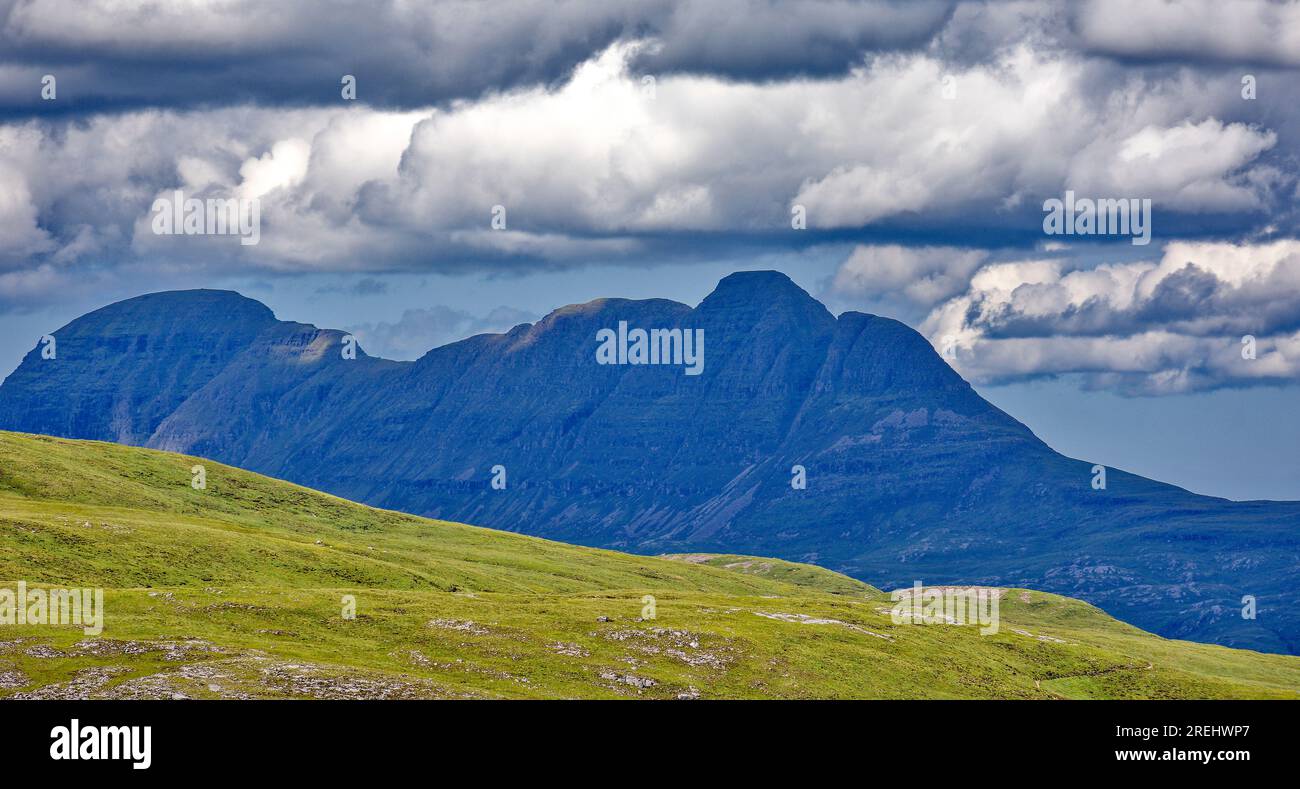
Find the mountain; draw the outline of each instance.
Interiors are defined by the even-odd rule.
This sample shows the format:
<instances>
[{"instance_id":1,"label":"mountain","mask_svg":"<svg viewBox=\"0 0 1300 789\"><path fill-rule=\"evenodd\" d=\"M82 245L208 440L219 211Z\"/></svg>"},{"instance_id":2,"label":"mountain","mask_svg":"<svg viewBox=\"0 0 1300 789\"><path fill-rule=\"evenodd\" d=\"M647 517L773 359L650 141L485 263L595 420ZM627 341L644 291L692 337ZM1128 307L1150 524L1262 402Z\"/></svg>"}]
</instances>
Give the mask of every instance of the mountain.
<instances>
[{"instance_id":1,"label":"mountain","mask_svg":"<svg viewBox=\"0 0 1300 789\"><path fill-rule=\"evenodd\" d=\"M849 311L837 317L779 272L742 272L727 276L696 308L665 300L604 299L559 309L537 322L435 348L414 363L346 355L343 333L274 320L264 306L229 291L156 293L105 307L56 331L57 359L32 351L0 388L0 428L132 444L207 457L370 504L579 544L644 553L745 553L811 563L887 588L923 583L1028 587L1080 598L1159 635L1293 654L1300 645L1300 502L1228 502L1109 468L1104 491L1093 489L1092 462L1061 457L1016 420L986 402L911 328L886 318ZM695 376L683 365L599 364L599 332L632 328L702 330L703 366ZM806 469L806 489L791 487L796 464ZM1257 617L1242 617L1245 596L1256 598ZM493 488L494 467L504 468L505 489Z\"/></svg>"},{"instance_id":2,"label":"mountain","mask_svg":"<svg viewBox=\"0 0 1300 789\"><path fill-rule=\"evenodd\" d=\"M0 629L0 698L1025 698L1296 698L1300 690L1300 659L1159 638L1113 619L1089 604L1037 591L999 589L999 630L982 636L978 625L893 623L890 598L875 588L823 569L758 557L692 554L668 559L629 555L379 510L200 458L109 444L0 432L0 590L102 588L103 631L90 637L77 625L5 624ZM205 466L205 487L191 487L193 465Z\"/></svg>"}]
</instances>

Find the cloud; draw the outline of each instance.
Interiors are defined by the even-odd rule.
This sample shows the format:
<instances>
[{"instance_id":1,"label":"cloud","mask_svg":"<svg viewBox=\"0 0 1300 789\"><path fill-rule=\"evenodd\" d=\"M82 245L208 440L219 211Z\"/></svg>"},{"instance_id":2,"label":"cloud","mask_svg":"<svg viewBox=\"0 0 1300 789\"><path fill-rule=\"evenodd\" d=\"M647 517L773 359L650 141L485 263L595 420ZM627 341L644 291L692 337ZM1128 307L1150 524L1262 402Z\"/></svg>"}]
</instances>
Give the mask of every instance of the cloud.
<instances>
[{"instance_id":1,"label":"cloud","mask_svg":"<svg viewBox=\"0 0 1300 789\"><path fill-rule=\"evenodd\" d=\"M743 82L842 77L876 54L930 52L954 63L991 62L1002 49L1020 43L1082 55L1133 61L1197 64L1262 63L1277 67L1300 66L1300 3L1259 0L1128 3L1120 0L1015 2L929 0L519 0L365 4L338 0L180 0L162 4L133 0L0 0L0 115L43 117L51 113L260 105L302 107L340 104L342 75L356 76L359 101L384 110L420 109L563 81L576 67L617 42L638 39L655 42L634 58L633 72L648 75L690 74ZM65 102L50 106L39 99L39 80L46 72L57 75Z\"/></svg>"},{"instance_id":2,"label":"cloud","mask_svg":"<svg viewBox=\"0 0 1300 789\"><path fill-rule=\"evenodd\" d=\"M317 287L314 291L318 294L348 294L358 296L374 296L388 293L388 281L371 277L364 277L348 285L336 284Z\"/></svg>"},{"instance_id":3,"label":"cloud","mask_svg":"<svg viewBox=\"0 0 1300 789\"><path fill-rule=\"evenodd\" d=\"M638 57L637 69L651 73L682 72L710 74L734 79L765 80L804 76L838 75L862 62L864 52L914 48L926 44L946 24L955 3L921 0L862 3L839 0L776 3L768 0L710 0L673 4L660 21L642 34L657 39L660 45Z\"/></svg>"},{"instance_id":4,"label":"cloud","mask_svg":"<svg viewBox=\"0 0 1300 789\"><path fill-rule=\"evenodd\" d=\"M352 289L352 293L356 295L366 296L373 295L381 295L388 292L388 285L386 281L373 278L374 277L366 277L355 283Z\"/></svg>"},{"instance_id":5,"label":"cloud","mask_svg":"<svg viewBox=\"0 0 1300 789\"><path fill-rule=\"evenodd\" d=\"M1221 228L1247 233L1270 223L1284 234L1298 230L1288 207L1298 184L1276 131L1226 118L1242 104L1234 89L1188 73L1115 80L1115 67L1017 42L988 62L955 65L922 50L878 56L837 77L743 82L686 73L645 81L634 66L657 42L625 39L583 62L564 80L411 111L386 111L358 105L290 109L250 106L95 114L74 123L56 120L0 124L0 178L13 185L0 212L10 262L25 255L32 267L55 262L70 277L80 268L130 262L228 272L255 269L280 272L517 269L598 262L685 259L726 243L803 248L822 234L869 229L912 238L980 238L987 247L1039 237L1041 200L1065 191L1154 198L1157 240L1198 225L1197 215L1213 212ZM260 244L244 247L234 237L154 236L148 208L178 188L195 197L257 197L261 208ZM930 269L908 299L950 286ZM794 232L789 225L792 205L805 207L810 231ZM505 228L491 226L497 205L505 209Z\"/></svg>"},{"instance_id":6,"label":"cloud","mask_svg":"<svg viewBox=\"0 0 1300 789\"><path fill-rule=\"evenodd\" d=\"M505 306L499 307L484 316L478 316L440 304L436 307L405 310L398 321L361 324L349 329L357 338L360 345L371 355L398 360L414 360L433 348L477 334L491 332L503 332L519 324L537 320L535 315Z\"/></svg>"},{"instance_id":7,"label":"cloud","mask_svg":"<svg viewBox=\"0 0 1300 789\"><path fill-rule=\"evenodd\" d=\"M54 245L48 233L37 225L37 212L24 174L0 159L0 270L10 267L19 267L33 255L51 250Z\"/></svg>"},{"instance_id":8,"label":"cloud","mask_svg":"<svg viewBox=\"0 0 1300 789\"><path fill-rule=\"evenodd\" d=\"M1092 51L1120 57L1198 61L1210 59L1239 63L1265 63L1292 66L1300 65L1300 2L1263 0L1165 0L1161 2L1135 3L1124 0L1090 0L1074 8L1074 22L1083 46Z\"/></svg>"},{"instance_id":9,"label":"cloud","mask_svg":"<svg viewBox=\"0 0 1300 789\"><path fill-rule=\"evenodd\" d=\"M984 250L936 246L909 247L895 244L858 245L840 265L820 294L822 300L835 306L850 305L855 309L881 313L907 320L922 317L933 306L967 290L972 275L989 256Z\"/></svg>"},{"instance_id":10,"label":"cloud","mask_svg":"<svg viewBox=\"0 0 1300 789\"><path fill-rule=\"evenodd\" d=\"M1300 380L1300 240L1285 239L1259 244L1177 242L1166 245L1161 258L1071 270L1060 260L1036 260L989 264L973 275L968 291L934 308L922 327L940 349L956 348L950 357L962 374L986 383L1061 374L1082 374L1091 386L1118 388L1136 395ZM1251 336L1257 358L1243 358L1243 341Z\"/></svg>"},{"instance_id":11,"label":"cloud","mask_svg":"<svg viewBox=\"0 0 1300 789\"><path fill-rule=\"evenodd\" d=\"M257 158L250 158L240 168L239 173L241 180L235 190L236 196L246 199L260 198L276 189L290 187L301 181L306 175L311 147L307 141L295 138L277 141L268 152Z\"/></svg>"},{"instance_id":12,"label":"cloud","mask_svg":"<svg viewBox=\"0 0 1300 789\"><path fill-rule=\"evenodd\" d=\"M186 108L243 105L305 106L341 102L340 80L345 73L357 77L358 100L385 109L413 109L560 81L578 65L620 39L653 38L661 45L636 66L640 73L705 73L738 80L841 74L861 62L864 52L922 47L944 25L953 4L944 0L787 0L627 0L615 4L601 0L446 0L436 3L357 3L344 0L232 0L153 3L130 0L0 0L0 60L10 64L0 74L0 113L46 113L38 94L40 75L54 72L67 99L91 109Z\"/></svg>"},{"instance_id":13,"label":"cloud","mask_svg":"<svg viewBox=\"0 0 1300 789\"><path fill-rule=\"evenodd\" d=\"M1238 123L1226 124L1212 117L1196 123L1187 120L1175 126L1147 126L1119 137L1104 138L1088 145L1073 161L1066 180L1072 189L1085 194L1150 198L1164 210L1215 211L1241 211L1262 208L1272 173L1269 167L1251 167L1258 157L1277 143L1277 134Z\"/></svg>"},{"instance_id":14,"label":"cloud","mask_svg":"<svg viewBox=\"0 0 1300 789\"><path fill-rule=\"evenodd\" d=\"M576 67L617 42L638 39L655 43L637 54L632 71L644 75L691 74L744 82L841 77L878 54L928 52L952 63L991 63L1003 49L1022 43L1071 55L1196 65L1260 63L1282 68L1300 66L1296 2L1190 0L1136 4L1124 2L893 0L517 0L363 4L341 0L215 0L150 3L137 0L0 0L0 117L45 117L59 113L261 105L292 107L339 105L343 74L356 76L359 102L387 110L420 109L563 81ZM58 76L63 102L42 102L39 81L48 72Z\"/></svg>"},{"instance_id":15,"label":"cloud","mask_svg":"<svg viewBox=\"0 0 1300 789\"><path fill-rule=\"evenodd\" d=\"M1007 52L998 63L949 72L943 62L925 57L895 58L880 62L861 80L844 85L839 97L846 107L871 106L874 112L857 125L827 112L827 117L861 133L840 143L833 164L824 175L809 177L792 200L807 207L810 224L827 228L850 227L926 213L933 217L980 209L995 221L1018 215L1015 209L1069 189L1086 195L1150 197L1162 212L1243 211L1259 208L1285 191L1270 182L1278 173L1257 159L1278 141L1275 134L1240 123L1226 123L1216 117L1188 118L1211 110L1196 97L1197 82L1171 78L1158 86L1120 81L1103 97L1093 96L1101 69L1092 63L1049 56L1021 47ZM951 79L951 98L943 98L940 86Z\"/></svg>"}]
</instances>

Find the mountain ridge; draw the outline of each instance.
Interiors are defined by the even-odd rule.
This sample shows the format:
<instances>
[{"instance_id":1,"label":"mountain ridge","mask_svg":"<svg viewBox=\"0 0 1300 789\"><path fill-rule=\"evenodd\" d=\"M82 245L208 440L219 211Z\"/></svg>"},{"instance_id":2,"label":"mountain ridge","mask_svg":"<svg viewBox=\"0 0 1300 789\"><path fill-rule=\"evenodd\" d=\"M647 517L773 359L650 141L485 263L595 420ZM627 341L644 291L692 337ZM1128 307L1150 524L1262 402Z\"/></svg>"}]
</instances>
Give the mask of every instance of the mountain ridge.
<instances>
[{"instance_id":1,"label":"mountain ridge","mask_svg":"<svg viewBox=\"0 0 1300 789\"><path fill-rule=\"evenodd\" d=\"M204 456L368 503L581 544L647 553L746 553L816 563L880 586L927 582L1025 586L1079 597L1161 635L1294 653L1300 644L1296 568L1300 554L1300 502L1227 502L1109 468L1104 492L1091 489L1091 464L1057 454L1017 420L983 400L914 329L888 318L850 311L837 317L781 273L737 271L694 307L662 299L601 299L557 309L537 322L440 346L411 363L340 354L343 333L241 312L245 326L213 315L202 331L177 331L172 300L157 318L131 306L99 337L73 322L59 331L58 386L51 387L36 351L0 387L0 428L114 441ZM594 357L598 329L628 326L702 329L706 338L703 374L689 377L676 366L598 365ZM141 416L124 431L95 414L138 411ZM1238 616L1244 595L1260 599L1260 620ZM794 465L805 466L807 487L799 491L790 485ZM506 490L490 487L496 466L506 469ZM81 380L95 384L94 397L80 396Z\"/></svg>"}]
</instances>

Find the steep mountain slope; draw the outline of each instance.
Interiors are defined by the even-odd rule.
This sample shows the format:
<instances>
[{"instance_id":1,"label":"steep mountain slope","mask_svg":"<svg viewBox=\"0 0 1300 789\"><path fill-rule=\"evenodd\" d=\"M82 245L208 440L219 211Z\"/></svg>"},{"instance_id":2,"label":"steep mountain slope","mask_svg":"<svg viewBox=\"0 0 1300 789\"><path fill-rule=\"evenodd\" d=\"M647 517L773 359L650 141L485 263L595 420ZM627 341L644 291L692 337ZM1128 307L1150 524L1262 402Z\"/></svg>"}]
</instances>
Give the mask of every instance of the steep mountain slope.
<instances>
[{"instance_id":1,"label":"steep mountain slope","mask_svg":"<svg viewBox=\"0 0 1300 789\"><path fill-rule=\"evenodd\" d=\"M913 581L1030 587L1078 597L1158 634L1284 652L1300 650L1300 503L1233 502L1203 497L1111 468L1105 490L1092 490L1091 463L1061 457L1020 424L979 397L917 333L897 321L853 312L835 317L787 278L773 271L729 275L697 308L663 300L606 299L559 309L537 323L436 348L412 364L341 356L339 333L243 315L189 326L186 342L170 342L180 304L211 292L164 294L109 306L60 330L57 361L30 355L0 389L0 427L78 437L106 438L201 455L376 505L583 544L643 552L740 552L814 563L881 586L909 586ZM702 329L705 337L703 372L688 376L680 365L600 365L596 360L597 334L622 322L633 328ZM80 393L110 388L121 386L114 408L159 397L166 406L143 409L128 433L99 430L103 403ZM242 338L217 370L204 331ZM196 368L177 393L145 392L168 371ZM94 328L119 315L126 326L98 342ZM1240 616L1246 594L1259 601L1256 620ZM795 464L806 468L806 489L790 485ZM491 485L497 465L505 469L505 490Z\"/></svg>"},{"instance_id":2,"label":"steep mountain slope","mask_svg":"<svg viewBox=\"0 0 1300 789\"><path fill-rule=\"evenodd\" d=\"M615 553L374 509L199 458L99 443L0 432L0 587L105 588L104 632L90 637L76 625L0 625L0 697L39 698L574 698L1105 698L1295 698L1300 690L1300 659L1161 639L1116 621L1088 604L1039 592L1004 590L998 633L980 636L979 626L893 624L888 597L879 590L825 570L755 557L689 557L676 561ZM206 469L206 488L190 486L195 463Z\"/></svg>"}]
</instances>

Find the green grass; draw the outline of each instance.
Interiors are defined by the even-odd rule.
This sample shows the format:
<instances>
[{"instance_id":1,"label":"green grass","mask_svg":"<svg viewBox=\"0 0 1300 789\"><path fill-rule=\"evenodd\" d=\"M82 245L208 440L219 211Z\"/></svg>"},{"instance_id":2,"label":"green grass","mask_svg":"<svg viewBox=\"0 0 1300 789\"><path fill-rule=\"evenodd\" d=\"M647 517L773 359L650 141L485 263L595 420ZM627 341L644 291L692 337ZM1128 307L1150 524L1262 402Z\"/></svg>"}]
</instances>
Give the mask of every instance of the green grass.
<instances>
[{"instance_id":1,"label":"green grass","mask_svg":"<svg viewBox=\"0 0 1300 789\"><path fill-rule=\"evenodd\" d=\"M74 626L0 625L0 696L140 698L502 697L511 698L848 698L1297 697L1300 659L1162 639L1119 622L1086 603L1035 591L1010 590L1002 597L1000 632L981 637L976 626L892 624L888 594L822 568L758 557L698 555L650 558L580 547L374 509L206 460L120 446L0 432L0 586L103 587L106 595L105 632L93 639ZM205 466L207 489L192 489L190 467ZM356 598L356 618L342 616L344 595ZM642 618L644 595L655 597L655 618Z\"/></svg>"},{"instance_id":2,"label":"green grass","mask_svg":"<svg viewBox=\"0 0 1300 789\"><path fill-rule=\"evenodd\" d=\"M664 554L658 558L712 567L718 567L749 575L762 577L839 595L878 596L882 594L880 590L863 582L817 566L770 558L725 554Z\"/></svg>"}]
</instances>

